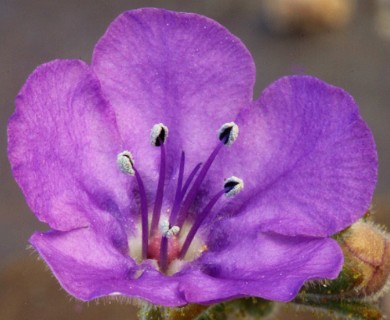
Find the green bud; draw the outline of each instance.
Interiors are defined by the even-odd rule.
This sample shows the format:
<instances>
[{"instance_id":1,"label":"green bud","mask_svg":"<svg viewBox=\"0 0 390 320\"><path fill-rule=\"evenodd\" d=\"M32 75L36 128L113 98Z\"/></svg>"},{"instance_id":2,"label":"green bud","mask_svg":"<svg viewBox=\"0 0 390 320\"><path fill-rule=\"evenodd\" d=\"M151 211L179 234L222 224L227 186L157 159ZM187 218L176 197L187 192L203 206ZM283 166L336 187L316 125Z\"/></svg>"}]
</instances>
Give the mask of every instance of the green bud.
<instances>
[{"instance_id":1,"label":"green bud","mask_svg":"<svg viewBox=\"0 0 390 320\"><path fill-rule=\"evenodd\" d=\"M314 281L307 283L303 291L308 294L321 295L326 295L326 300L360 299L364 299L368 301L377 301L384 293L388 287L388 279L390 275L390 241L387 233L371 221L370 218L364 218L359 221L335 237L342 249L344 254L344 264L343 269L337 279L330 281L326 280L322 281Z\"/></svg>"}]
</instances>

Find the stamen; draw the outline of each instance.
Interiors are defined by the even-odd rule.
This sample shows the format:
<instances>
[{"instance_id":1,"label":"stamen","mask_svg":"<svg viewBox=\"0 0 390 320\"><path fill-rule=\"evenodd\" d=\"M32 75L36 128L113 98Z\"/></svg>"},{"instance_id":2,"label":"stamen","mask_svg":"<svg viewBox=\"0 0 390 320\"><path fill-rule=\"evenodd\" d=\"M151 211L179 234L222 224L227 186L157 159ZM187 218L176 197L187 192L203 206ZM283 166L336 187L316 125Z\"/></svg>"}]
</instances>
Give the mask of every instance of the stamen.
<instances>
[{"instance_id":1,"label":"stamen","mask_svg":"<svg viewBox=\"0 0 390 320\"><path fill-rule=\"evenodd\" d=\"M179 257L180 259L184 258L190 246L192 241L194 238L196 233L204 221L211 211L214 206L221 197L224 194L229 197L233 196L239 193L243 188L243 181L238 178L233 176L225 180L224 189L218 192L210 201L201 213L197 217L188 234L182 247ZM235 193L231 193L233 189L236 190Z\"/></svg>"},{"instance_id":2,"label":"stamen","mask_svg":"<svg viewBox=\"0 0 390 320\"><path fill-rule=\"evenodd\" d=\"M122 152L117 155L117 163L121 171L125 173L130 175L134 175L135 174L134 169L134 161L132 155L128 150Z\"/></svg>"},{"instance_id":3,"label":"stamen","mask_svg":"<svg viewBox=\"0 0 390 320\"><path fill-rule=\"evenodd\" d=\"M224 144L219 142L218 144L205 163L196 179L195 180L184 201L179 212L177 224L181 228L187 216L189 209L193 202L195 198L199 188L212 164L218 153Z\"/></svg>"},{"instance_id":4,"label":"stamen","mask_svg":"<svg viewBox=\"0 0 390 320\"><path fill-rule=\"evenodd\" d=\"M189 209L193 202L195 198L199 188L218 153L223 145L231 146L236 139L237 139L239 130L237 125L233 122L229 122L224 124L219 130L218 138L223 144L218 144L207 160L205 164L201 170L187 196L183 203L179 213L179 216L177 224L181 228L187 216Z\"/></svg>"},{"instance_id":5,"label":"stamen","mask_svg":"<svg viewBox=\"0 0 390 320\"><path fill-rule=\"evenodd\" d=\"M118 154L117 158L117 162L121 171L127 174L136 176L136 178L139 190L141 205L141 214L142 236L142 258L145 259L147 258L148 241L148 212L146 194L143 182L141 177L137 171L134 166L134 159L129 151L126 150Z\"/></svg>"},{"instance_id":6,"label":"stamen","mask_svg":"<svg viewBox=\"0 0 390 320\"><path fill-rule=\"evenodd\" d=\"M138 185L139 189L141 205L141 215L142 237L142 258L145 259L147 258L148 242L148 212L146 194L144 186L142 179L137 170L134 170Z\"/></svg>"},{"instance_id":7,"label":"stamen","mask_svg":"<svg viewBox=\"0 0 390 320\"><path fill-rule=\"evenodd\" d=\"M155 203L153 213L150 234L153 235L157 229L159 222L160 218L163 199L166 164L165 142L167 137L168 132L168 128L161 123L154 125L151 131L151 141L154 146L159 146L161 150L161 154L160 169L158 185L157 187Z\"/></svg>"},{"instance_id":8,"label":"stamen","mask_svg":"<svg viewBox=\"0 0 390 320\"><path fill-rule=\"evenodd\" d=\"M170 224L173 225L176 221L178 211L180 207L180 203L182 198L182 186L184 175L185 158L185 154L186 153L182 152L180 162L179 172L178 177L178 181L175 196L174 202L169 220Z\"/></svg>"},{"instance_id":9,"label":"stamen","mask_svg":"<svg viewBox=\"0 0 390 320\"><path fill-rule=\"evenodd\" d=\"M225 189L223 189L214 196L210 201L203 211L201 212L192 226L189 232L183 245L180 253L179 258L182 259L184 258L196 233L203 222L213 207L219 199L225 192Z\"/></svg>"},{"instance_id":10,"label":"stamen","mask_svg":"<svg viewBox=\"0 0 390 320\"><path fill-rule=\"evenodd\" d=\"M181 202L185 195L193 179L200 168L202 164L203 163L198 163L197 165L192 171L187 179L183 188L179 193L177 196L179 197L174 199L176 200L175 201L174 206L171 213L170 221L171 225L175 224L179 211Z\"/></svg>"},{"instance_id":11,"label":"stamen","mask_svg":"<svg viewBox=\"0 0 390 320\"><path fill-rule=\"evenodd\" d=\"M233 176L225 180L224 186L225 190L225 195L226 197L230 197L234 196L240 192L241 192L244 187L244 183L242 179L241 179L237 177Z\"/></svg>"},{"instance_id":12,"label":"stamen","mask_svg":"<svg viewBox=\"0 0 390 320\"><path fill-rule=\"evenodd\" d=\"M239 127L233 122L228 122L230 123L226 123L219 129L218 134L218 136L219 140L223 142L226 146L231 146L237 138L238 136L239 131Z\"/></svg>"},{"instance_id":13,"label":"stamen","mask_svg":"<svg viewBox=\"0 0 390 320\"><path fill-rule=\"evenodd\" d=\"M188 177L185 183L181 193L181 200L184 197L190 185L196 174L200 168L202 164L203 163L198 163L192 171Z\"/></svg>"},{"instance_id":14,"label":"stamen","mask_svg":"<svg viewBox=\"0 0 390 320\"><path fill-rule=\"evenodd\" d=\"M168 134L168 127L161 123L158 123L153 126L151 130L151 136L150 134L151 140L151 144L158 147L163 144L164 144L167 138Z\"/></svg>"}]
</instances>

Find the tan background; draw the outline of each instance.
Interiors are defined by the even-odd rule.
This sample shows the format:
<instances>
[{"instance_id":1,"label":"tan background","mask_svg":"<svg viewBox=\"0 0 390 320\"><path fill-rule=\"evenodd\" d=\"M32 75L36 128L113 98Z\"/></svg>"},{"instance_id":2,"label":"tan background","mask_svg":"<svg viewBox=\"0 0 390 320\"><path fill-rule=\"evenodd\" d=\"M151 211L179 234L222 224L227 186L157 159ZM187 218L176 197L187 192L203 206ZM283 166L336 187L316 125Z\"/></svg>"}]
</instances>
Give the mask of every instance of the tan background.
<instances>
[{"instance_id":1,"label":"tan background","mask_svg":"<svg viewBox=\"0 0 390 320\"><path fill-rule=\"evenodd\" d=\"M42 230L46 227L39 224L29 210L20 191L12 179L6 153L6 123L14 108L13 100L28 75L41 63L58 58L79 58L89 62L94 45L111 21L124 10L146 6L161 7L181 11L199 12L220 22L242 39L252 53L257 66L257 83L255 93L256 98L265 86L282 75L303 72L319 77L329 82L342 87L352 94L360 105L362 114L372 129L377 142L380 162L380 173L375 202L379 209L378 219L383 222L390 220L386 215L390 189L390 42L377 33L378 8L375 1L361 0L351 24L344 29L336 32L327 32L313 36L274 36L265 30L261 17L260 0L211 0L177 1L68 0L61 1L47 0L0 0L0 99L1 105L0 130L0 320L52 319L131 319L134 309L116 304L97 307L93 304L69 303L69 297L61 290L48 272L42 272L42 264L34 264L25 249L29 235L35 230Z\"/></svg>"}]
</instances>

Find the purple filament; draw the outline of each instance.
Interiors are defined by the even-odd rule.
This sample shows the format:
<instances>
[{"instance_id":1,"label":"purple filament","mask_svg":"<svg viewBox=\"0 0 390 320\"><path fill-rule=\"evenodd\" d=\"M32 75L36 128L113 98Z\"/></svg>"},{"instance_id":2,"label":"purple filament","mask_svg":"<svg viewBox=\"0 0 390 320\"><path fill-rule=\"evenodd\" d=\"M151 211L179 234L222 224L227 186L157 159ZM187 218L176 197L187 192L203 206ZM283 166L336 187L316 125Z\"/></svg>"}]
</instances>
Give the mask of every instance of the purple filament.
<instances>
[{"instance_id":1,"label":"purple filament","mask_svg":"<svg viewBox=\"0 0 390 320\"><path fill-rule=\"evenodd\" d=\"M164 273L167 271L168 265L168 237L164 236L162 236L160 250L160 268L163 273Z\"/></svg>"},{"instance_id":2,"label":"purple filament","mask_svg":"<svg viewBox=\"0 0 390 320\"><path fill-rule=\"evenodd\" d=\"M196 219L189 232L181 249L181 251L179 257L181 259L183 259L186 254L197 231L216 203L220 198L226 191L227 190L223 189L214 196L207 205L204 209L196 218Z\"/></svg>"},{"instance_id":3,"label":"purple filament","mask_svg":"<svg viewBox=\"0 0 390 320\"><path fill-rule=\"evenodd\" d=\"M194 200L197 194L199 188L212 164L221 148L224 146L224 142L219 142L212 153L211 153L194 182L189 192L180 209L179 214L177 225L181 228L187 216L188 211Z\"/></svg>"},{"instance_id":4,"label":"purple filament","mask_svg":"<svg viewBox=\"0 0 390 320\"><path fill-rule=\"evenodd\" d=\"M160 168L159 179L157 188L156 197L153 213L151 225L151 229L150 234L153 235L156 231L158 228L160 218L163 199L164 187L165 174L166 168L166 157L164 143L160 138L160 142L161 154Z\"/></svg>"},{"instance_id":5,"label":"purple filament","mask_svg":"<svg viewBox=\"0 0 390 320\"><path fill-rule=\"evenodd\" d=\"M183 188L181 193L181 197L180 200L182 200L186 193L190 185L196 174L200 168L202 164L203 163L198 163L192 171L186 181Z\"/></svg>"},{"instance_id":6,"label":"purple filament","mask_svg":"<svg viewBox=\"0 0 390 320\"><path fill-rule=\"evenodd\" d=\"M175 225L176 221L179 211L181 202L188 189L188 188L192 181L202 164L203 163L199 163L192 171L186 181L184 186L182 190L177 190L176 194L175 201L170 218L170 222L171 226Z\"/></svg>"},{"instance_id":7,"label":"purple filament","mask_svg":"<svg viewBox=\"0 0 390 320\"><path fill-rule=\"evenodd\" d=\"M186 153L182 152L181 156L178 180L175 196L174 202L170 216L169 220L170 224L170 226L174 224L176 220L178 211L180 207L180 203L182 198L182 187L184 175L185 158L185 154Z\"/></svg>"},{"instance_id":8,"label":"purple filament","mask_svg":"<svg viewBox=\"0 0 390 320\"><path fill-rule=\"evenodd\" d=\"M135 174L138 185L140 195L141 207L141 212L142 234L142 258L145 259L147 258L148 240L148 212L146 195L144 185L141 177L136 169L134 169Z\"/></svg>"}]
</instances>

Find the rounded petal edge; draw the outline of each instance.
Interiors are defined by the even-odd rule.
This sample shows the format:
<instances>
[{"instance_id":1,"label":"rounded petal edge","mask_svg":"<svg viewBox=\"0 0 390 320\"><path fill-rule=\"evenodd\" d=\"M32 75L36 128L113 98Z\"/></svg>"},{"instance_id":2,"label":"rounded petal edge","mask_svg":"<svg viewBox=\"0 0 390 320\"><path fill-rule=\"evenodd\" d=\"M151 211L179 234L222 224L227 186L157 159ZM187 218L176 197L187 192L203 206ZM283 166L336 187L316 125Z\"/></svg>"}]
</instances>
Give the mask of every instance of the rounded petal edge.
<instances>
[{"instance_id":1,"label":"rounded petal edge","mask_svg":"<svg viewBox=\"0 0 390 320\"><path fill-rule=\"evenodd\" d=\"M236 121L240 128L240 138L236 142L230 156L242 155L246 165L239 167L239 162L226 159L220 159L236 165L228 169L243 178L247 187L238 198L233 208L238 214L231 218L233 222L247 228L284 234L323 237L331 235L344 229L360 218L370 206L377 179L378 160L373 135L361 117L356 103L346 91L309 76L289 76L277 80L268 87L250 109L243 110ZM227 177L232 172L224 172Z\"/></svg>"},{"instance_id":2,"label":"rounded petal edge","mask_svg":"<svg viewBox=\"0 0 390 320\"><path fill-rule=\"evenodd\" d=\"M178 289L178 280L171 277L167 277L146 265L137 265L133 259L120 253L111 245L109 241L90 228L82 228L64 232L52 231L45 233L36 233L28 240L48 265L60 284L70 294L81 301L88 301L108 296L121 296L145 300L154 304L174 307L186 304Z\"/></svg>"},{"instance_id":3,"label":"rounded petal edge","mask_svg":"<svg viewBox=\"0 0 390 320\"><path fill-rule=\"evenodd\" d=\"M49 224L53 229L66 230L89 225L90 219L85 213L90 210L90 206L109 207L111 202L116 202L116 208L106 208L116 214L131 203L126 193L129 183L117 169L116 156L122 150L120 138L116 126L115 115L101 93L100 84L87 64L79 60L55 60L38 67L29 77L16 98L16 109L8 123L8 154L13 174L23 192L30 207L40 220Z\"/></svg>"}]
</instances>

